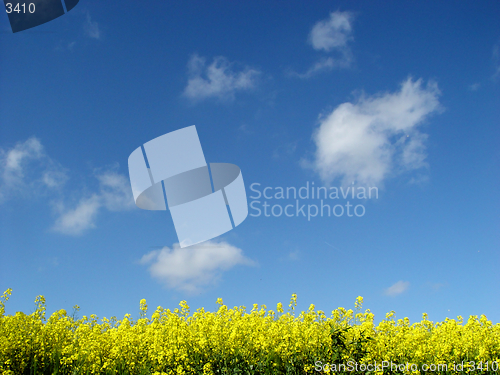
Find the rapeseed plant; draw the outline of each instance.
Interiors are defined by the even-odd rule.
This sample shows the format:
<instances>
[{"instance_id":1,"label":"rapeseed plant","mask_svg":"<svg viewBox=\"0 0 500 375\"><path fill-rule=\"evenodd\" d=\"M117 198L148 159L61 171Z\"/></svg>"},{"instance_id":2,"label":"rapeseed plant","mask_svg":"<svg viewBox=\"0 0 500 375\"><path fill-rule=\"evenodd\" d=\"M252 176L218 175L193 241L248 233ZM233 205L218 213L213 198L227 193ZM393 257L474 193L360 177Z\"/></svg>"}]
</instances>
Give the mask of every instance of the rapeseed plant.
<instances>
[{"instance_id":1,"label":"rapeseed plant","mask_svg":"<svg viewBox=\"0 0 500 375\"><path fill-rule=\"evenodd\" d=\"M209 312L201 308L192 313L186 301L182 301L173 311L158 306L148 319L148 306L145 299L140 301L140 318L134 322L127 313L122 320L83 316L80 320L61 309L45 319L45 297L39 296L35 299L36 309L30 316L18 311L15 315L5 315L5 304L11 293L10 288L0 298L0 375L34 374L148 374L161 375L184 374L293 374L332 373L332 367L317 365L354 362L359 364L380 363L384 361L415 364L448 364L448 371L433 371L445 374L471 372L475 374L498 373L492 364L500 365L500 324L493 324L484 316L471 316L465 323L462 317L434 323L424 313L421 322L410 324L408 318L396 320L394 312L390 312L378 325L374 325L374 314L368 310L362 311L363 298L359 296L355 302L355 311L340 307L332 312L330 318L312 305L296 317L297 295L292 295L288 313L284 312L282 303L277 303L276 311L255 304L249 313L244 306L228 308L219 297L217 311ZM396 372L386 369L375 373L423 373L406 369ZM452 364L464 363L463 371L454 371ZM348 373L367 373L361 370ZM482 364L488 363L487 371ZM482 370L477 370L480 362Z\"/></svg>"}]
</instances>

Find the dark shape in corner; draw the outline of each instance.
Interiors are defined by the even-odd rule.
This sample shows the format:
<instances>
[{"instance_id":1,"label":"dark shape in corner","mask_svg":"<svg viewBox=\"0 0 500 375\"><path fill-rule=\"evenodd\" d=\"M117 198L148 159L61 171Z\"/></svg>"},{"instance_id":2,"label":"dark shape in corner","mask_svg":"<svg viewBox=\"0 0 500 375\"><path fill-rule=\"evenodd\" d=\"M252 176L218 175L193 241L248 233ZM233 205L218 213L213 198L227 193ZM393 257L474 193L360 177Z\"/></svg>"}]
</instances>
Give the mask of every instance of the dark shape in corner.
<instances>
[{"instance_id":1,"label":"dark shape in corner","mask_svg":"<svg viewBox=\"0 0 500 375\"><path fill-rule=\"evenodd\" d=\"M66 9L68 13L71 10L78 4L79 0L64 0L66 5Z\"/></svg>"},{"instance_id":2,"label":"dark shape in corner","mask_svg":"<svg viewBox=\"0 0 500 375\"><path fill-rule=\"evenodd\" d=\"M25 0L21 1L17 0L4 0L5 7L13 33L21 31L38 26L59 17L64 14L64 8L61 0ZM72 9L78 4L79 0L65 0L66 9L68 11Z\"/></svg>"}]
</instances>

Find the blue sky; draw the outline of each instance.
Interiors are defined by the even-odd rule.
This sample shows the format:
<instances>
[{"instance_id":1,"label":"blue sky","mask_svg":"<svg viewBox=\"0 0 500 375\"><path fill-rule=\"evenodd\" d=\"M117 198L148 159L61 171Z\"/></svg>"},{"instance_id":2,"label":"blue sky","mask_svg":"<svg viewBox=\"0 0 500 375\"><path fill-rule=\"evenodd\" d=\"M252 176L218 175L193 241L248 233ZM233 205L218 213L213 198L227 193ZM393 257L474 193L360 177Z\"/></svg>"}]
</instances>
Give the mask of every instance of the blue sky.
<instances>
[{"instance_id":1,"label":"blue sky","mask_svg":"<svg viewBox=\"0 0 500 375\"><path fill-rule=\"evenodd\" d=\"M120 4L82 0L70 13L38 27L12 35L6 14L0 18L0 212L1 290L14 289L6 313L33 311L35 296L45 295L49 312L79 304L80 315L119 316L139 313L139 299L146 298L150 307L174 308L184 298L192 308L215 309L218 296L229 306L265 304L274 310L277 302L288 302L292 293L298 293L298 309L307 309L312 302L327 313L340 306L351 308L360 294L379 321L391 310L416 322L425 311L432 320L482 314L499 323L499 211L500 6L499 2L275 2L124 2ZM297 205L297 200L255 198L263 188L317 186L332 188L378 187L378 199L326 199L326 205L363 205L364 216L266 217L253 210L241 225L203 247L180 249L170 213L139 210L133 203L126 160L133 150L157 136L195 124L208 162L232 162L241 168L250 205ZM300 199L299 205L319 205L319 199Z\"/></svg>"}]
</instances>

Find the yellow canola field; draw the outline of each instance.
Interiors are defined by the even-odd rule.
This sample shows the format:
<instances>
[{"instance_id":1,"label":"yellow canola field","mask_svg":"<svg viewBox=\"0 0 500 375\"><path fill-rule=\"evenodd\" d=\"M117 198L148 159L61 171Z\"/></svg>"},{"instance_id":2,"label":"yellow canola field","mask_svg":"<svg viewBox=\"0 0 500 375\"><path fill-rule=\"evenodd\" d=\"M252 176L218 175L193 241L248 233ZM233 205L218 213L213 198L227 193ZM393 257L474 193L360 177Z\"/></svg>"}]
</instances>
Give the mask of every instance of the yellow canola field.
<instances>
[{"instance_id":1,"label":"yellow canola field","mask_svg":"<svg viewBox=\"0 0 500 375\"><path fill-rule=\"evenodd\" d=\"M212 313L201 308L192 314L185 300L174 311L158 307L148 319L146 300L140 300L141 317L135 322L128 313L121 320L84 316L78 320L61 309L45 319L45 297L39 296L35 299L36 311L29 315L19 312L14 315L5 315L5 303L12 291L7 289L0 301L0 375L37 374L232 374L304 374L337 373L363 374L362 365L374 364L372 374L402 373L409 374L437 373L450 374L500 374L500 324L494 324L485 317L470 316L465 323L461 317L434 323L424 313L421 321L411 325L408 318L396 320L392 311L376 326L371 310L361 311L363 298L357 297L354 310L338 308L328 317L313 305L296 316L295 311L297 296L293 294L286 314L281 303L277 304L276 311L255 304L249 313L245 307L229 308L218 298L219 310ZM424 364L447 365L447 371L422 371ZM407 365L395 371L379 367L383 361Z\"/></svg>"}]
</instances>

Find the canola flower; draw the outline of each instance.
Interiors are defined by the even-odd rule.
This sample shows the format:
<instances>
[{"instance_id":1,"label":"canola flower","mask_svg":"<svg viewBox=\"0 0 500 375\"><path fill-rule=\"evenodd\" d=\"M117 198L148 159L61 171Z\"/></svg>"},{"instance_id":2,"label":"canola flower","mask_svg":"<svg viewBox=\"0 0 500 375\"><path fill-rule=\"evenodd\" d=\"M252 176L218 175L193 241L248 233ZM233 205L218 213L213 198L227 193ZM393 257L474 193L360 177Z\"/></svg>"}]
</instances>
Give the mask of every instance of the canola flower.
<instances>
[{"instance_id":1,"label":"canola flower","mask_svg":"<svg viewBox=\"0 0 500 375\"><path fill-rule=\"evenodd\" d=\"M92 315L76 319L61 309L46 319L44 296L38 296L35 301L36 311L29 315L19 312L14 315L5 315L5 303L12 292L9 288L0 299L0 374L7 375L29 374L145 374L161 375L182 374L297 374L332 373L332 367L318 367L318 363L345 363L352 361L362 364L386 361L417 364L449 364L448 371L424 373L447 373L500 374L491 367L492 362L500 365L500 324L493 325L485 316L471 316L465 323L462 317L434 323L424 313L422 321L410 324L408 318L396 320L392 311L378 325L374 325L374 314L368 310L362 311L362 297L357 298L354 311L339 307L328 317L313 305L296 316L297 295L293 294L286 313L281 302L277 304L276 311L255 304L249 313L244 306L228 308L219 297L217 312L206 311L202 308L191 314L187 302L183 301L173 311L159 307L148 317L148 307L145 299L140 301L140 318L135 322L128 313L121 320L102 318ZM420 374L424 372L408 369L396 372L374 370L373 374L391 373ZM489 364L487 370L469 366L470 361ZM453 371L451 364L467 362L462 371ZM367 372L356 371L350 374Z\"/></svg>"}]
</instances>

